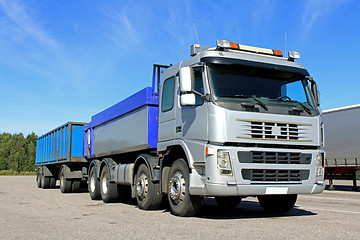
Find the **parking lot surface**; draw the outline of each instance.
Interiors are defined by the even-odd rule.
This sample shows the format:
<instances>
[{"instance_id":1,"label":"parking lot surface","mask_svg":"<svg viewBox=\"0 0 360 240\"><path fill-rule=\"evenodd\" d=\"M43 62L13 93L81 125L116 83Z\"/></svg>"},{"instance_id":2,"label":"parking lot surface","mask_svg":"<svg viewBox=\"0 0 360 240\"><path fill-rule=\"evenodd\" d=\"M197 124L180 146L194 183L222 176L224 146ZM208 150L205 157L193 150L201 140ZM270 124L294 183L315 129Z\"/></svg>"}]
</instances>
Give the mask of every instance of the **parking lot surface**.
<instances>
[{"instance_id":1,"label":"parking lot surface","mask_svg":"<svg viewBox=\"0 0 360 240\"><path fill-rule=\"evenodd\" d=\"M351 181L335 181L335 191L326 191L318 195L299 195L295 208L285 214L278 215L268 214L264 212L258 203L256 198L250 197L244 199L238 207L230 212L225 212L218 207L214 199L206 199L201 214L197 217L185 218L174 216L167 210L145 211L138 209L134 203L116 203L106 204L101 201L92 201L86 192L78 193L62 194L59 189L41 189L37 188L34 176L0 176L0 239L7 239L280 239L360 239L360 192L351 191Z\"/></svg>"}]
</instances>

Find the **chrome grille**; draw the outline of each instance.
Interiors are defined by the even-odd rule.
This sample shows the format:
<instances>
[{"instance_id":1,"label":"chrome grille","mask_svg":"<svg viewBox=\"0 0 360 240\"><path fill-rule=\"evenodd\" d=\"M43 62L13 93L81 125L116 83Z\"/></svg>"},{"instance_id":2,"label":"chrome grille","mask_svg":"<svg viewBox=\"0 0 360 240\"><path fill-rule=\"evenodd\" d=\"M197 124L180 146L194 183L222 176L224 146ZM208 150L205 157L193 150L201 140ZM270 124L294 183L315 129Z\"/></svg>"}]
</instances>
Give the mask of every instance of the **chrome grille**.
<instances>
[{"instance_id":1,"label":"chrome grille","mask_svg":"<svg viewBox=\"0 0 360 240\"><path fill-rule=\"evenodd\" d=\"M309 170L282 170L260 169L243 169L242 172L243 179L252 181L257 182L298 182L303 180L307 180L309 177Z\"/></svg>"},{"instance_id":2,"label":"chrome grille","mask_svg":"<svg viewBox=\"0 0 360 240\"><path fill-rule=\"evenodd\" d=\"M299 153L289 152L269 152L257 151L253 151L251 152L238 152L238 158L240 163L249 163L272 164L310 164L312 155L310 154Z\"/></svg>"},{"instance_id":3,"label":"chrome grille","mask_svg":"<svg viewBox=\"0 0 360 240\"><path fill-rule=\"evenodd\" d=\"M251 137L254 138L272 139L291 140L299 140L299 126L296 124L283 123L269 122L262 122L252 121L250 126L251 130Z\"/></svg>"},{"instance_id":4,"label":"chrome grille","mask_svg":"<svg viewBox=\"0 0 360 240\"><path fill-rule=\"evenodd\" d=\"M244 139L263 140L282 141L305 142L313 142L309 133L311 132L312 124L304 123L286 122L268 121L244 119L236 119L236 121L240 122L240 132L236 133L237 134L236 138Z\"/></svg>"}]
</instances>

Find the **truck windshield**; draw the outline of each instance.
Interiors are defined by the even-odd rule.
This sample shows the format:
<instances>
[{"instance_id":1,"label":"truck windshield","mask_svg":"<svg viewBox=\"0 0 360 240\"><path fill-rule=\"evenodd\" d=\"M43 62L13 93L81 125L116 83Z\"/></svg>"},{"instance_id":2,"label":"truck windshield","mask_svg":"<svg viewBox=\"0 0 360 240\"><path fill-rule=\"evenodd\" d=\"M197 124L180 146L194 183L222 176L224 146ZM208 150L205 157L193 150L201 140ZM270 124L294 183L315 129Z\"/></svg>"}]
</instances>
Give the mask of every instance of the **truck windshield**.
<instances>
[{"instance_id":1,"label":"truck windshield","mask_svg":"<svg viewBox=\"0 0 360 240\"><path fill-rule=\"evenodd\" d=\"M259 105L265 109L266 109L265 105L271 104L293 106L301 107L308 112L316 107L307 82L304 77L296 73L286 72L269 69L237 65L232 65L210 64L209 69L210 81L213 95L216 101L249 101Z\"/></svg>"}]
</instances>

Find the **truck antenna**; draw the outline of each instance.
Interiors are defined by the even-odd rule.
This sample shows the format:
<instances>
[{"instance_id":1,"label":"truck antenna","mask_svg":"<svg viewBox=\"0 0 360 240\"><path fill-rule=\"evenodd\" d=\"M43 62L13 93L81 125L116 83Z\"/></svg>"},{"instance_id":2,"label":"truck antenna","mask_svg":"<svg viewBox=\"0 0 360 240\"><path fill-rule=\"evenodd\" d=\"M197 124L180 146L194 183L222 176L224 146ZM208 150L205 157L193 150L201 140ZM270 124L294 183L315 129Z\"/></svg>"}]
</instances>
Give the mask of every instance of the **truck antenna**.
<instances>
[{"instance_id":1,"label":"truck antenna","mask_svg":"<svg viewBox=\"0 0 360 240\"><path fill-rule=\"evenodd\" d=\"M198 45L199 44L200 45L197 32L196 29L195 23L193 22L192 21L194 29L196 36Z\"/></svg>"},{"instance_id":2,"label":"truck antenna","mask_svg":"<svg viewBox=\"0 0 360 240\"><path fill-rule=\"evenodd\" d=\"M287 33L285 30L285 53L284 51L285 58L287 53L286 51L287 49L286 50L287 45L286 47L287 41Z\"/></svg>"}]
</instances>

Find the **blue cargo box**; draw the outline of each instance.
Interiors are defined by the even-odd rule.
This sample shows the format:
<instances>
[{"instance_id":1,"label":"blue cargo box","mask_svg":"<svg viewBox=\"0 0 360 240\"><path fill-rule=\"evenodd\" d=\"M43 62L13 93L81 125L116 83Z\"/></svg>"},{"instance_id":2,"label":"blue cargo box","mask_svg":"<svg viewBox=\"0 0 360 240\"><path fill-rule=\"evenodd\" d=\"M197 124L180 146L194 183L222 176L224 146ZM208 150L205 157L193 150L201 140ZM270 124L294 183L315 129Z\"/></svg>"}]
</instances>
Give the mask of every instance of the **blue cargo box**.
<instances>
[{"instance_id":1,"label":"blue cargo box","mask_svg":"<svg viewBox=\"0 0 360 240\"><path fill-rule=\"evenodd\" d=\"M69 122L41 136L37 140L36 160L35 165L43 165L60 163L65 162L86 162L86 160L83 156L83 131L85 123L73 122Z\"/></svg>"},{"instance_id":2,"label":"blue cargo box","mask_svg":"<svg viewBox=\"0 0 360 240\"><path fill-rule=\"evenodd\" d=\"M84 126L84 153L87 158L102 157L134 151L139 151L147 149L153 149L157 148L157 138L158 124L157 120L158 114L158 95L151 86L140 91L120 102L93 116L90 123Z\"/></svg>"}]
</instances>

